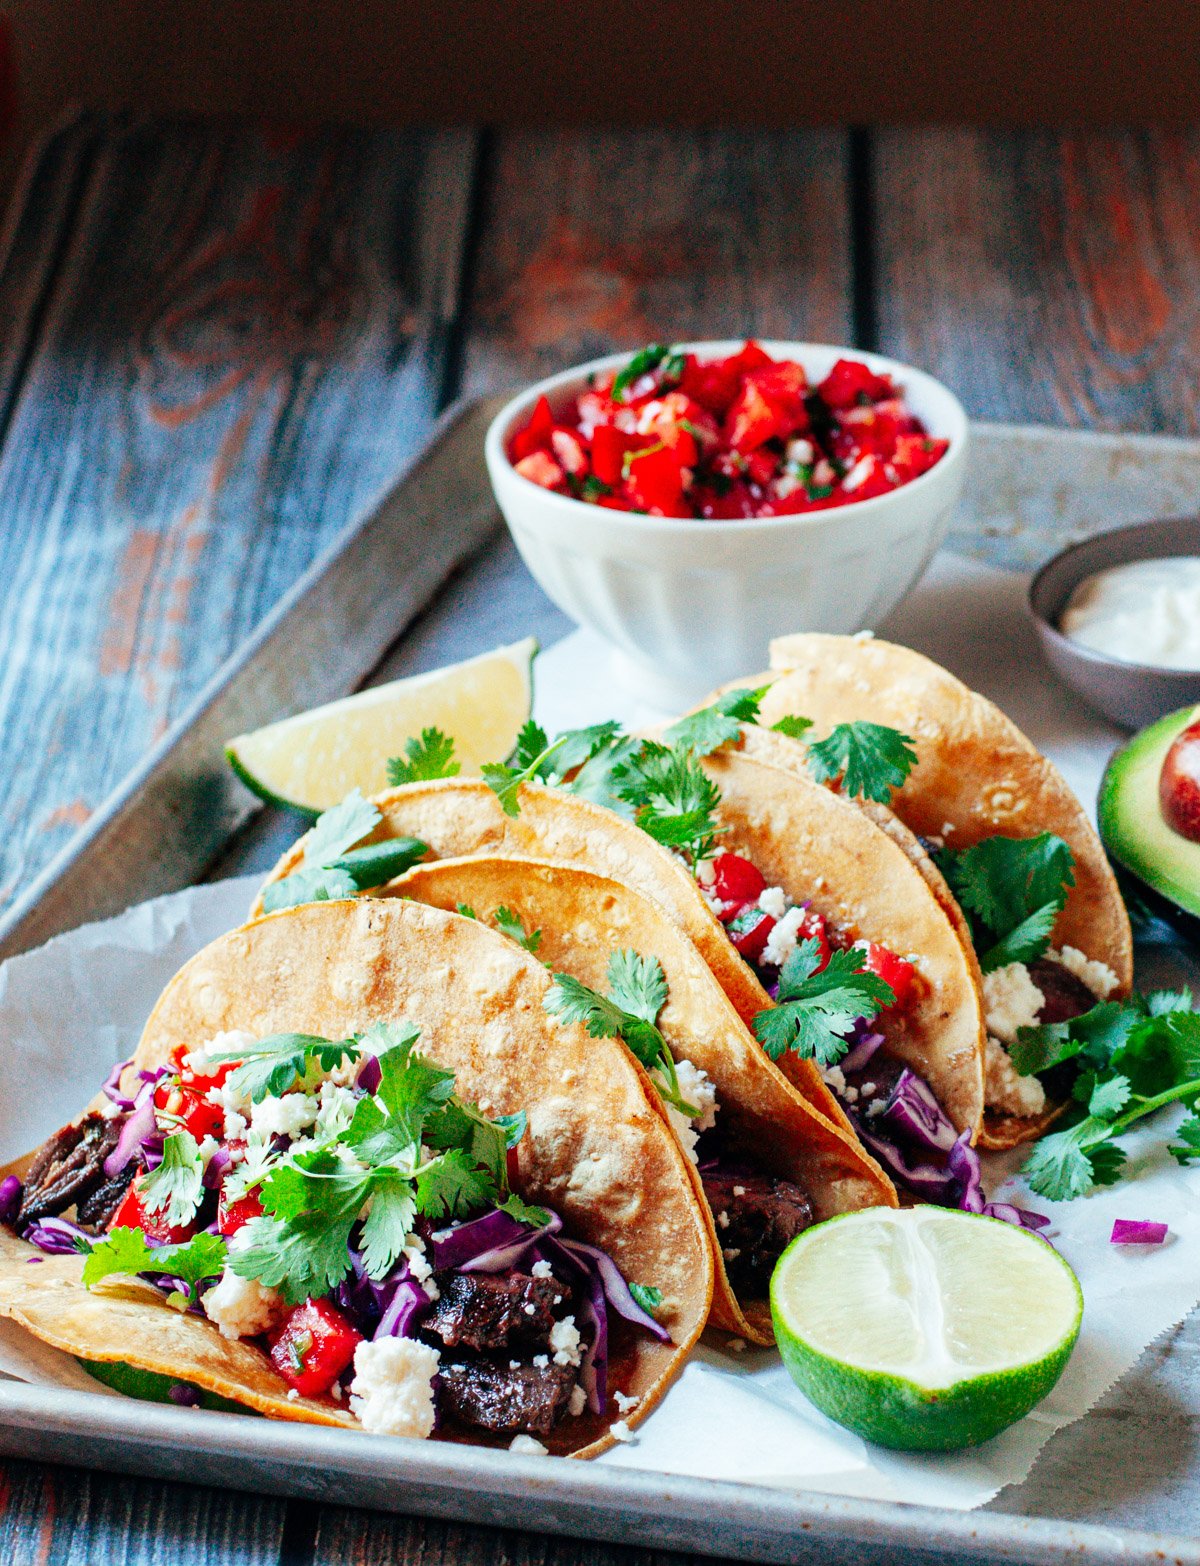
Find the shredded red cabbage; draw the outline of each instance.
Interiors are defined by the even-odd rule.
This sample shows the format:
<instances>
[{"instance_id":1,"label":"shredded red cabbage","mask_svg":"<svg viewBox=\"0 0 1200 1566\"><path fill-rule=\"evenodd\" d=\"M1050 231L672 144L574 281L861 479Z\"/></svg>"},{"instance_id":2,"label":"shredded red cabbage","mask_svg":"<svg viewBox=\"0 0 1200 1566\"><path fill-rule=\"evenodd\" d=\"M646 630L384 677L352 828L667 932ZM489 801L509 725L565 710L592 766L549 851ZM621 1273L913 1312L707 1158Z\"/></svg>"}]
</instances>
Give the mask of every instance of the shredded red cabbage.
<instances>
[{"instance_id":1,"label":"shredded red cabbage","mask_svg":"<svg viewBox=\"0 0 1200 1566\"><path fill-rule=\"evenodd\" d=\"M356 1086L363 1090L367 1095L373 1095L381 1084L382 1072L378 1056L374 1055L367 1055L361 1062L356 1077Z\"/></svg>"},{"instance_id":2,"label":"shredded red cabbage","mask_svg":"<svg viewBox=\"0 0 1200 1566\"><path fill-rule=\"evenodd\" d=\"M155 1111L154 1094L158 1079L157 1073L140 1087L122 1127L117 1145L104 1161L104 1174L112 1179L122 1172L147 1141L153 1139L158 1133Z\"/></svg>"},{"instance_id":3,"label":"shredded red cabbage","mask_svg":"<svg viewBox=\"0 0 1200 1566\"><path fill-rule=\"evenodd\" d=\"M15 1221L20 1207L23 1189L21 1180L16 1175L9 1175L0 1182L0 1223L11 1224Z\"/></svg>"},{"instance_id":4,"label":"shredded red cabbage","mask_svg":"<svg viewBox=\"0 0 1200 1566\"><path fill-rule=\"evenodd\" d=\"M869 1027L861 1018L854 1031L861 1034L850 1050L840 1063L843 1072L855 1072L863 1070L885 1041L883 1033L869 1032Z\"/></svg>"},{"instance_id":5,"label":"shredded red cabbage","mask_svg":"<svg viewBox=\"0 0 1200 1566\"><path fill-rule=\"evenodd\" d=\"M906 1066L895 1084L876 1125L884 1125L924 1152L949 1154L956 1143L958 1134L926 1082Z\"/></svg>"},{"instance_id":6,"label":"shredded red cabbage","mask_svg":"<svg viewBox=\"0 0 1200 1566\"><path fill-rule=\"evenodd\" d=\"M23 1239L49 1254L70 1254L78 1249L77 1241L84 1241L90 1247L95 1237L77 1224L61 1217L49 1216L30 1223L22 1232Z\"/></svg>"},{"instance_id":7,"label":"shredded red cabbage","mask_svg":"<svg viewBox=\"0 0 1200 1566\"><path fill-rule=\"evenodd\" d=\"M561 1218L552 1213L549 1224L543 1228L535 1229L496 1209L478 1218L434 1234L432 1238L432 1264L436 1270L450 1268L466 1271L499 1272L516 1269L530 1248L542 1237L557 1234L562 1228Z\"/></svg>"},{"instance_id":8,"label":"shredded red cabbage","mask_svg":"<svg viewBox=\"0 0 1200 1566\"><path fill-rule=\"evenodd\" d=\"M1159 1245L1165 1241L1170 1231L1166 1223L1152 1221L1115 1219L1109 1243L1117 1245L1139 1244L1148 1245Z\"/></svg>"},{"instance_id":9,"label":"shredded red cabbage","mask_svg":"<svg viewBox=\"0 0 1200 1566\"><path fill-rule=\"evenodd\" d=\"M132 1057L116 1064L102 1085L101 1092L107 1097L121 1110L127 1112L134 1108L134 1100L120 1092L120 1082L124 1073L133 1063Z\"/></svg>"}]
</instances>

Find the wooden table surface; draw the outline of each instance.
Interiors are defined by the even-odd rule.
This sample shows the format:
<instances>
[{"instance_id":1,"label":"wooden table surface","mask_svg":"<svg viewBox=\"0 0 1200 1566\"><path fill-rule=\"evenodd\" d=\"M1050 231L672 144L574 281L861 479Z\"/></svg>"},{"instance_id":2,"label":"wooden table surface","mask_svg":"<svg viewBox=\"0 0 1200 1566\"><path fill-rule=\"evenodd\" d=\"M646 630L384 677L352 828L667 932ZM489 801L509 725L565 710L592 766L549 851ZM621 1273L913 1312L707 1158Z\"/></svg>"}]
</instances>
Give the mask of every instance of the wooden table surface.
<instances>
[{"instance_id":1,"label":"wooden table surface","mask_svg":"<svg viewBox=\"0 0 1200 1566\"><path fill-rule=\"evenodd\" d=\"M1200 422L1200 134L891 130L867 133L317 131L209 123L135 123L82 116L62 125L37 149L0 239L0 908L45 866L304 568L391 479L453 396L512 385L593 354L657 339L750 334L854 343L921 364L955 388L974 417L1195 435ZM190 1488L184 1451L177 1485L13 1463L0 1465L0 1562L184 1566L381 1566L393 1562L648 1563L653 1553ZM1178 1419L1157 1349L1135 1375L1136 1391L1111 1405L1126 1487L1154 1468L1155 1431ZM1082 1502L1089 1452L1057 1438L1034 1473L1031 1508L1062 1516L1103 1515L1103 1497ZM528 618L548 637L566 624L531 586ZM425 658L455 600L451 593L410 644ZM459 584L486 623L489 566Z\"/></svg>"}]
</instances>

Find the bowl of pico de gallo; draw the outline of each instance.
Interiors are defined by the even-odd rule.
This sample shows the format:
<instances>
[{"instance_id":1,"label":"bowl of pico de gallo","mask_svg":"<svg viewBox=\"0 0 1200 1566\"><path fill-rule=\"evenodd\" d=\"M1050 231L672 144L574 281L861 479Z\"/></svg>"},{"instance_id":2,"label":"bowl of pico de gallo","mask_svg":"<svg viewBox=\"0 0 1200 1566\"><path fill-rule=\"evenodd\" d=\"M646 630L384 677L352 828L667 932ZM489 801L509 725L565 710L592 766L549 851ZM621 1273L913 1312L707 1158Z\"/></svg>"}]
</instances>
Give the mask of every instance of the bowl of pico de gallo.
<instances>
[{"instance_id":1,"label":"bowl of pico de gallo","mask_svg":"<svg viewBox=\"0 0 1200 1566\"><path fill-rule=\"evenodd\" d=\"M969 425L953 393L926 373L881 356L827 345L773 341L704 341L611 355L545 379L513 398L494 419L485 441L489 474L502 512L525 563L549 597L575 621L599 633L615 650L617 677L659 704L675 705L764 663L770 638L797 630L844 633L872 627L900 601L922 573L944 536L964 481Z\"/></svg>"}]
</instances>

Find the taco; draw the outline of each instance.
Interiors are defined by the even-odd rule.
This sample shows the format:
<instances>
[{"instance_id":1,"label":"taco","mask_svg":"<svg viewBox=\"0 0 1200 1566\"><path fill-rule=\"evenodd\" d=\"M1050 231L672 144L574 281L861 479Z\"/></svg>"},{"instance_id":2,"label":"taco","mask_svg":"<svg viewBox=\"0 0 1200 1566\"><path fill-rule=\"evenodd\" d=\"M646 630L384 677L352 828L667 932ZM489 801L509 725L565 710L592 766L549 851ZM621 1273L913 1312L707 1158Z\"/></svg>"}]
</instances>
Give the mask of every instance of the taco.
<instances>
[{"instance_id":1,"label":"taco","mask_svg":"<svg viewBox=\"0 0 1200 1566\"><path fill-rule=\"evenodd\" d=\"M772 644L773 675L765 675L759 722L764 727L799 715L812 721L812 732L782 743L800 767L810 739L817 749L844 725L887 725L911 737L916 763L890 795L889 807L922 840L944 882L943 897L955 897L962 911L959 927L978 956L987 1029L984 1146L1005 1148L1039 1136L1060 1112L1072 1086L1057 1075L1019 1074L1009 1053L1023 1028L1070 1021L1104 1000L1129 995L1133 974L1132 936L1127 912L1097 833L1060 773L999 709L920 653L875 639L812 634L783 637ZM779 735L760 736L779 760ZM1018 1049L1016 1065L1028 1065Z\"/></svg>"},{"instance_id":2,"label":"taco","mask_svg":"<svg viewBox=\"0 0 1200 1566\"><path fill-rule=\"evenodd\" d=\"M620 735L616 725L601 725L546 745L540 733L525 740L526 751L546 756L563 746L569 777L544 767L494 769L487 783L449 779L405 783L367 803L357 822L372 853L388 841L413 844L439 859L493 853L568 862L622 882L658 903L698 950L736 1011L795 1087L824 1118L865 1145L893 1179L912 1195L956 1203L978 1188L972 1145L982 1117L982 1020L976 974L915 842L898 822L876 823L849 801L803 777L739 753L743 721L725 713L682 725L668 743ZM266 902L311 895L320 869L309 848L329 836L325 819L279 864L262 895Z\"/></svg>"},{"instance_id":3,"label":"taco","mask_svg":"<svg viewBox=\"0 0 1200 1566\"><path fill-rule=\"evenodd\" d=\"M316 903L267 917L220 938L184 967L158 1001L134 1056L105 1083L105 1104L56 1134L3 1190L9 1224L0 1243L0 1313L87 1363L165 1377L178 1401L211 1393L278 1418L583 1456L602 1450L650 1411L680 1367L709 1314L714 1270L708 1227L683 1156L641 1066L615 1042L553 1019L543 1005L552 981L538 960L478 922L408 901Z\"/></svg>"},{"instance_id":4,"label":"taco","mask_svg":"<svg viewBox=\"0 0 1200 1566\"><path fill-rule=\"evenodd\" d=\"M618 1035L647 1069L693 1170L693 1185L707 1215L718 1264L711 1323L755 1342L773 1342L767 1287L775 1264L789 1242L813 1222L871 1205L895 1205L895 1192L882 1172L867 1166L858 1148L814 1111L767 1058L694 948L658 904L623 884L569 864L488 855L423 863L391 884L385 892L476 915L533 951L555 975L548 1003L556 1016L583 1021L591 1031Z\"/></svg>"}]
</instances>

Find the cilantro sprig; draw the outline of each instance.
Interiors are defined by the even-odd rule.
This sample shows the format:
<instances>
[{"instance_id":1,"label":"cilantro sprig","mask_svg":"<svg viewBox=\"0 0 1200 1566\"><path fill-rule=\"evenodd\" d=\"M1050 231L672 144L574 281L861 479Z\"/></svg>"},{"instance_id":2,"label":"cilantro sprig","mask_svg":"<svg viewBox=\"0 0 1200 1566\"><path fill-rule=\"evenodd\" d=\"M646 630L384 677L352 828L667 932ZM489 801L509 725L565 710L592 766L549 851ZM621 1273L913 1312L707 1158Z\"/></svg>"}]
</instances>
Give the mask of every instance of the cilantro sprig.
<instances>
[{"instance_id":1,"label":"cilantro sprig","mask_svg":"<svg viewBox=\"0 0 1200 1566\"><path fill-rule=\"evenodd\" d=\"M454 740L436 727L423 728L419 738L406 738L404 757L391 757L387 763L388 783L397 786L419 781L430 781L458 776L462 767L454 757Z\"/></svg>"},{"instance_id":2,"label":"cilantro sprig","mask_svg":"<svg viewBox=\"0 0 1200 1566\"><path fill-rule=\"evenodd\" d=\"M903 785L918 759L911 738L896 729L866 721L855 721L836 725L825 740L808 745L807 766L815 780L822 783L840 780L841 791L853 798L860 797L882 803L888 802L894 789ZM794 721L790 731L796 733Z\"/></svg>"},{"instance_id":3,"label":"cilantro sprig","mask_svg":"<svg viewBox=\"0 0 1200 1566\"><path fill-rule=\"evenodd\" d=\"M686 357L683 352L658 343L651 343L632 355L615 378L610 395L614 402L623 402L628 389L644 376L656 370L660 388L678 384L683 375Z\"/></svg>"},{"instance_id":4,"label":"cilantro sprig","mask_svg":"<svg viewBox=\"0 0 1200 1566\"><path fill-rule=\"evenodd\" d=\"M1073 1092L1074 1122L1037 1143L1022 1172L1034 1190L1050 1200L1066 1200L1084 1194L1095 1186L1114 1183L1127 1158L1117 1139L1133 1125L1173 1102L1183 1102L1194 1111L1178 1130L1179 1141L1167 1148L1181 1164L1200 1157L1200 1020L1188 992L1159 991L1124 1002L1103 1002L1072 1021L1021 1029L1010 1053L1015 1068L1025 1076L1074 1060L1080 1069Z\"/></svg>"},{"instance_id":5,"label":"cilantro sprig","mask_svg":"<svg viewBox=\"0 0 1200 1566\"><path fill-rule=\"evenodd\" d=\"M769 689L769 685L755 689L741 688L725 692L716 702L681 719L667 729L665 737L669 744L692 752L699 757L706 756L739 739L741 723L757 723L763 697Z\"/></svg>"},{"instance_id":6,"label":"cilantro sprig","mask_svg":"<svg viewBox=\"0 0 1200 1566\"><path fill-rule=\"evenodd\" d=\"M344 800L319 816L308 836L301 865L289 875L267 886L262 897L266 913L310 902L357 897L360 892L381 885L411 867L428 853L428 845L412 837L398 837L355 848L380 825L379 810L356 787Z\"/></svg>"},{"instance_id":7,"label":"cilantro sprig","mask_svg":"<svg viewBox=\"0 0 1200 1566\"><path fill-rule=\"evenodd\" d=\"M549 1221L546 1214L515 1199L508 1186L506 1153L525 1132L523 1115L492 1120L454 1093L454 1075L417 1052L418 1029L404 1023L378 1026L358 1040L330 1041L304 1035L286 1035L276 1048L247 1063L266 1095L271 1081L296 1083L314 1063L326 1072L339 1061L377 1052L381 1080L373 1093L360 1097L349 1124L325 1142L287 1153L269 1166L257 1189L264 1212L242 1227L245 1237L227 1263L238 1274L279 1290L290 1304L331 1291L351 1271L350 1247L357 1236L366 1275L379 1280L395 1265L419 1215L435 1223L466 1216L490 1205L502 1206L534 1224Z\"/></svg>"},{"instance_id":8,"label":"cilantro sprig","mask_svg":"<svg viewBox=\"0 0 1200 1566\"><path fill-rule=\"evenodd\" d=\"M116 1227L103 1239L87 1246L82 1278L85 1287L90 1288L112 1275L135 1277L146 1274L174 1276L190 1286L193 1298L197 1283L219 1276L226 1261L227 1245L223 1236L202 1232L183 1243L150 1247L143 1231L138 1228ZM167 1296L167 1303L184 1310L192 1299L177 1290Z\"/></svg>"},{"instance_id":9,"label":"cilantro sprig","mask_svg":"<svg viewBox=\"0 0 1200 1566\"><path fill-rule=\"evenodd\" d=\"M851 1047L847 1037L860 1017L870 1020L896 1000L894 991L882 978L864 969L865 954L857 948L833 952L824 968L819 969L821 954L819 942L811 937L799 943L787 956L780 973L777 1004L755 1015L752 1028L773 1061L790 1052L829 1068L841 1060Z\"/></svg>"},{"instance_id":10,"label":"cilantro sprig","mask_svg":"<svg viewBox=\"0 0 1200 1566\"><path fill-rule=\"evenodd\" d=\"M538 929L531 932L526 930L519 916L506 906L502 905L496 908L493 917L495 925L500 932L521 946L532 955L536 955L542 939L542 931Z\"/></svg>"},{"instance_id":11,"label":"cilantro sprig","mask_svg":"<svg viewBox=\"0 0 1200 1566\"><path fill-rule=\"evenodd\" d=\"M983 971L987 973L1014 962L1030 963L1041 957L1050 945L1052 931L1074 881L1074 857L1068 844L1060 837L1046 831L1032 838L989 837L961 851L943 847L934 857L968 919Z\"/></svg>"},{"instance_id":12,"label":"cilantro sprig","mask_svg":"<svg viewBox=\"0 0 1200 1566\"><path fill-rule=\"evenodd\" d=\"M646 740L638 751L614 771L613 780L619 795L633 810L633 819L640 828L662 845L679 851L693 864L711 856L722 829L715 818L721 796L718 786L705 772L694 752Z\"/></svg>"},{"instance_id":13,"label":"cilantro sprig","mask_svg":"<svg viewBox=\"0 0 1200 1566\"><path fill-rule=\"evenodd\" d=\"M148 1213L162 1214L168 1224L178 1227L190 1223L202 1202L204 1166L196 1139L185 1129L180 1129L165 1138L161 1161L158 1166L143 1177L139 1193L142 1204Z\"/></svg>"},{"instance_id":14,"label":"cilantro sprig","mask_svg":"<svg viewBox=\"0 0 1200 1566\"><path fill-rule=\"evenodd\" d=\"M700 1111L682 1099L673 1053L656 1023L667 997L667 983L660 961L627 949L612 953L606 971L608 994L604 996L572 975L557 972L543 1002L547 1012L565 1023L582 1023L592 1038L619 1037L648 1072L659 1074L656 1084L663 1099L691 1119Z\"/></svg>"},{"instance_id":15,"label":"cilantro sprig","mask_svg":"<svg viewBox=\"0 0 1200 1566\"><path fill-rule=\"evenodd\" d=\"M344 1061L354 1062L361 1058L362 1052L351 1040L334 1042L319 1036L294 1033L269 1035L256 1044L231 1052L216 1053L209 1057L214 1063L241 1062L229 1076L227 1085L236 1094L249 1097L253 1103L260 1103L268 1097L279 1097L297 1085L335 1070Z\"/></svg>"}]
</instances>

